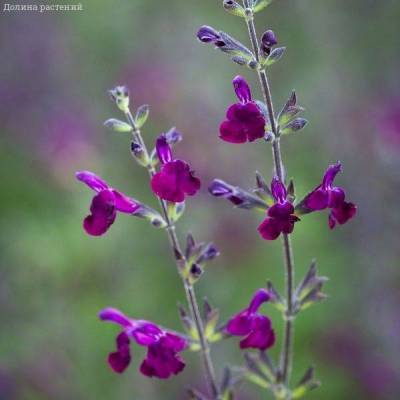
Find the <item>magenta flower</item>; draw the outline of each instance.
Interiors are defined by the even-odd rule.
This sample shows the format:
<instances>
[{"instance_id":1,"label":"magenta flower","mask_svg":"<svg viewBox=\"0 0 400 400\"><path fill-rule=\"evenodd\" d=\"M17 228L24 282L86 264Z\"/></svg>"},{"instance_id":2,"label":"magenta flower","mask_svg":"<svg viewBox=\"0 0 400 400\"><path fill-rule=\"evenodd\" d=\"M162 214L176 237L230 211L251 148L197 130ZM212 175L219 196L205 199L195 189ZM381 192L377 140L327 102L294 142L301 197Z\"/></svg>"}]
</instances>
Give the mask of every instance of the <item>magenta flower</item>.
<instances>
[{"instance_id":1,"label":"magenta flower","mask_svg":"<svg viewBox=\"0 0 400 400\"><path fill-rule=\"evenodd\" d=\"M77 179L83 182L98 194L93 197L90 209L91 214L84 219L83 226L87 233L94 236L99 236L105 233L114 222L118 211L124 213L135 215L141 210L142 206L139 202L110 187L106 182L92 172L86 171L81 171L76 173Z\"/></svg>"},{"instance_id":2,"label":"magenta flower","mask_svg":"<svg viewBox=\"0 0 400 400\"><path fill-rule=\"evenodd\" d=\"M184 369L185 364L178 354L187 347L187 343L184 338L166 330L151 322L143 320L136 320L130 319L117 309L111 308L106 308L100 312L99 318L104 321L109 321L119 325L124 329L118 335L116 339L116 344L117 350L109 354L108 358L108 362L111 368L117 373L121 373L127 368L131 361L130 346L130 341L134 340L138 345L147 347L147 355L140 367L141 373L149 377L157 377L161 379L167 379L173 374L178 374Z\"/></svg>"},{"instance_id":3,"label":"magenta flower","mask_svg":"<svg viewBox=\"0 0 400 400\"><path fill-rule=\"evenodd\" d=\"M258 228L258 231L265 240L274 240L282 233L290 234L293 231L295 222L300 220L294 213L294 207L287 199L287 192L283 183L276 177L274 177L271 184L271 192L276 202L267 210L267 218L262 222Z\"/></svg>"},{"instance_id":4,"label":"magenta flower","mask_svg":"<svg viewBox=\"0 0 400 400\"><path fill-rule=\"evenodd\" d=\"M342 171L340 161L335 164L329 166L323 178L322 183L306 196L304 203L305 207L311 211L315 211L322 210L327 208L331 209L328 222L331 229L335 227L336 223L343 224L355 216L357 208L355 204L345 201L345 193L342 188L333 186L333 182L338 172Z\"/></svg>"},{"instance_id":5,"label":"magenta flower","mask_svg":"<svg viewBox=\"0 0 400 400\"><path fill-rule=\"evenodd\" d=\"M270 296L265 289L258 289L254 295L248 307L237 314L228 323L226 329L229 334L236 336L245 336L240 342L240 348L256 348L261 350L265 350L273 346L275 340L275 336L270 319L266 316L262 315L257 312L261 305L269 300Z\"/></svg>"},{"instance_id":6,"label":"magenta flower","mask_svg":"<svg viewBox=\"0 0 400 400\"><path fill-rule=\"evenodd\" d=\"M173 159L171 149L164 134L159 136L156 143L157 154L161 164L161 170L152 177L151 186L154 193L159 197L170 202L179 203L184 201L185 195L190 196L194 195L200 188L201 184L199 179L194 176L194 172L186 162L178 159Z\"/></svg>"},{"instance_id":7,"label":"magenta flower","mask_svg":"<svg viewBox=\"0 0 400 400\"><path fill-rule=\"evenodd\" d=\"M220 128L220 138L231 143L244 143L248 141L251 142L257 139L264 137L266 121L263 114L257 105L252 99L250 89L247 83L243 77L238 76L233 79L234 90L240 102L232 105L228 108L226 115L226 120L221 123Z\"/></svg>"}]
</instances>

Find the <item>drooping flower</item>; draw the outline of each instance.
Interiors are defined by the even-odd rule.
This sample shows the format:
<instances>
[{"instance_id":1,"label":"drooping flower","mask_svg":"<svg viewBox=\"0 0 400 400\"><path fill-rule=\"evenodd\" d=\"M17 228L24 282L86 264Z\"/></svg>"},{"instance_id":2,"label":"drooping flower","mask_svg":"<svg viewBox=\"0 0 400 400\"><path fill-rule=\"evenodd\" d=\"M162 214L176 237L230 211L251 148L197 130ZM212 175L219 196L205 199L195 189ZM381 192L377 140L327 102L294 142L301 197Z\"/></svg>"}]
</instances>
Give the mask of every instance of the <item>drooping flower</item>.
<instances>
[{"instance_id":1,"label":"drooping flower","mask_svg":"<svg viewBox=\"0 0 400 400\"><path fill-rule=\"evenodd\" d=\"M234 90L240 102L231 105L228 109L226 115L227 119L222 122L220 126L220 138L231 143L244 143L248 141L251 142L257 139L264 137L266 121L263 114L257 105L252 99L250 89L247 83L243 77L238 76L233 79Z\"/></svg>"},{"instance_id":2,"label":"drooping flower","mask_svg":"<svg viewBox=\"0 0 400 400\"><path fill-rule=\"evenodd\" d=\"M258 310L262 304L270 299L270 296L265 289L258 289L254 295L248 307L237 314L228 322L226 329L229 334L236 336L245 336L240 342L240 348L256 348L261 350L265 350L273 346L275 339L275 335L271 321L267 316L258 313Z\"/></svg>"},{"instance_id":3,"label":"drooping flower","mask_svg":"<svg viewBox=\"0 0 400 400\"><path fill-rule=\"evenodd\" d=\"M258 231L265 240L274 240L282 233L289 234L293 231L295 222L299 221L299 218L294 213L294 207L287 199L287 191L283 183L276 177L274 177L271 184L271 192L275 200L275 204L270 207L267 212L267 218L262 222L258 228Z\"/></svg>"},{"instance_id":4,"label":"drooping flower","mask_svg":"<svg viewBox=\"0 0 400 400\"><path fill-rule=\"evenodd\" d=\"M355 204L345 201L345 191L339 187L333 186L333 182L338 172L341 172L341 163L337 162L336 164L330 165L325 173L321 184L315 188L312 192L308 194L304 200L304 204L306 208L312 211L322 210L327 208L331 209L328 222L331 229L335 227L336 223L343 224L345 223L355 216L357 208Z\"/></svg>"},{"instance_id":5,"label":"drooping flower","mask_svg":"<svg viewBox=\"0 0 400 400\"><path fill-rule=\"evenodd\" d=\"M176 203L184 202L185 196L193 196L199 190L201 185L200 181L194 174L189 165L185 161L177 159L173 159L171 148L165 136L166 135L160 135L156 143L156 148L158 157L161 164L161 170L152 177L151 186L154 193L159 197L165 200Z\"/></svg>"},{"instance_id":6,"label":"drooping flower","mask_svg":"<svg viewBox=\"0 0 400 400\"><path fill-rule=\"evenodd\" d=\"M130 319L117 309L111 308L106 308L100 312L99 318L104 321L109 321L117 324L121 326L123 330L118 335L116 339L117 350L109 354L108 359L108 363L113 370L118 373L122 373L128 366L131 360L130 347L130 343L133 339L138 345L147 347L147 355L140 367L141 373L149 377L157 377L161 379L167 379L173 374L178 374L184 369L185 363L178 354L187 347L187 342L184 338L166 330L151 322L143 320L138 320Z\"/></svg>"},{"instance_id":7,"label":"drooping flower","mask_svg":"<svg viewBox=\"0 0 400 400\"><path fill-rule=\"evenodd\" d=\"M114 222L118 211L124 213L135 215L141 210L142 206L139 202L112 188L103 180L92 172L86 171L81 171L76 173L76 178L84 183L97 193L93 198L90 209L91 214L84 219L83 226L87 233L94 236L99 236L105 233Z\"/></svg>"}]
</instances>

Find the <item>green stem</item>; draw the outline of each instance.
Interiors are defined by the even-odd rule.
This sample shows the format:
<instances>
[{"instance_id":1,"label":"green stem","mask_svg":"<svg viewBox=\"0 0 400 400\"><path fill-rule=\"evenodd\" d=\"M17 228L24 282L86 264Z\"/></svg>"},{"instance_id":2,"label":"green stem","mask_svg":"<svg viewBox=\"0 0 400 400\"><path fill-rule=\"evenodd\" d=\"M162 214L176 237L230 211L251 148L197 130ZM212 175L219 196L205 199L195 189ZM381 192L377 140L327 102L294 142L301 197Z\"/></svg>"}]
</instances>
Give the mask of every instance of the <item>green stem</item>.
<instances>
[{"instance_id":1,"label":"green stem","mask_svg":"<svg viewBox=\"0 0 400 400\"><path fill-rule=\"evenodd\" d=\"M292 320L293 308L294 276L294 260L290 236L287 234L282 234L282 240L283 252L285 263L285 281L287 301L287 307L285 319L285 326L280 359L280 380L287 385L288 385L291 376L293 339L293 318ZM275 171L276 174L283 183L285 180L285 176L284 169L280 147L280 142L278 128L276 123L272 98L267 75L264 69L258 69L258 74L264 99L267 106L271 128L275 138L272 144L272 149ZM252 46L256 60L259 62L259 46L254 22L253 15L249 15L246 21ZM243 0L246 8L248 5L247 0Z\"/></svg>"},{"instance_id":2,"label":"green stem","mask_svg":"<svg viewBox=\"0 0 400 400\"><path fill-rule=\"evenodd\" d=\"M196 329L200 344L203 363L207 382L210 388L214 400L220 400L221 398L211 357L210 350L210 346L206 337L205 331L193 285L186 279L182 277L185 292L189 306L191 317L195 323ZM166 229L171 247L178 271L180 275L180 265L187 262L181 248L179 240L177 236L175 227L168 214L166 201L157 196L163 216L167 224ZM130 111L127 111L126 117L133 130L133 137L141 146L145 153L146 159L149 159L149 153L141 135L140 131L137 127ZM155 168L149 164L147 168L150 178L152 178L156 172Z\"/></svg>"}]
</instances>

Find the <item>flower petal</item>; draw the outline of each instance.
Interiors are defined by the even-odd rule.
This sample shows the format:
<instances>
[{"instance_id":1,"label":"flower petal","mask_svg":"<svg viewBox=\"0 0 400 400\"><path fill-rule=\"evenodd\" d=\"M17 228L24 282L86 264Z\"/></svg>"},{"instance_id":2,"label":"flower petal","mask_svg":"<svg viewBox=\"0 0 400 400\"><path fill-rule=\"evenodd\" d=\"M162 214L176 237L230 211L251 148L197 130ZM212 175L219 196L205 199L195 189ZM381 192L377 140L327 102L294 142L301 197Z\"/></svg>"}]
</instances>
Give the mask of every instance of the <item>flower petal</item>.
<instances>
[{"instance_id":1,"label":"flower petal","mask_svg":"<svg viewBox=\"0 0 400 400\"><path fill-rule=\"evenodd\" d=\"M130 350L130 341L128 336L125 332L121 332L117 337L116 341L117 345L117 351L109 354L108 358L108 362L111 367L114 371L118 373L122 373L126 369L130 363L131 359Z\"/></svg>"},{"instance_id":2,"label":"flower petal","mask_svg":"<svg viewBox=\"0 0 400 400\"><path fill-rule=\"evenodd\" d=\"M261 236L266 240L274 240L279 236L281 232L279 228L279 221L273 218L267 218L259 225L258 230Z\"/></svg>"},{"instance_id":3,"label":"flower petal","mask_svg":"<svg viewBox=\"0 0 400 400\"><path fill-rule=\"evenodd\" d=\"M166 139L165 135L161 135L157 138L156 145L156 149L158 158L162 164L172 161L172 153L171 148Z\"/></svg>"},{"instance_id":4,"label":"flower petal","mask_svg":"<svg viewBox=\"0 0 400 400\"><path fill-rule=\"evenodd\" d=\"M253 296L253 297L248 308L248 312L252 314L252 313L256 313L261 305L265 302L266 302L270 299L270 295L266 289L261 288L257 290Z\"/></svg>"},{"instance_id":5,"label":"flower petal","mask_svg":"<svg viewBox=\"0 0 400 400\"><path fill-rule=\"evenodd\" d=\"M341 163L338 161L336 164L330 165L324 175L322 185L325 189L327 189L331 188L334 180L337 174L338 173L342 170Z\"/></svg>"},{"instance_id":6,"label":"flower petal","mask_svg":"<svg viewBox=\"0 0 400 400\"><path fill-rule=\"evenodd\" d=\"M236 95L238 98L242 103L246 103L252 100L251 96L251 92L248 84L245 79L241 76L236 76L232 81Z\"/></svg>"},{"instance_id":7,"label":"flower petal","mask_svg":"<svg viewBox=\"0 0 400 400\"><path fill-rule=\"evenodd\" d=\"M141 207L141 203L134 199L129 197L122 193L114 189L113 188L112 192L114 196L115 206L115 208L119 211L124 213L133 214Z\"/></svg>"},{"instance_id":8,"label":"flower petal","mask_svg":"<svg viewBox=\"0 0 400 400\"><path fill-rule=\"evenodd\" d=\"M130 319L123 313L117 309L110 307L108 307L104 309L99 313L99 318L103 321L108 321L116 323L125 328L125 327L129 327L133 326L133 321Z\"/></svg>"},{"instance_id":9,"label":"flower petal","mask_svg":"<svg viewBox=\"0 0 400 400\"><path fill-rule=\"evenodd\" d=\"M158 341L161 335L163 335L163 331L156 325L150 322L146 322L141 326L131 331L131 333L137 343L142 346L148 346Z\"/></svg>"},{"instance_id":10,"label":"flower petal","mask_svg":"<svg viewBox=\"0 0 400 400\"><path fill-rule=\"evenodd\" d=\"M334 208L331 210L331 214L332 218L340 224L344 224L355 216L357 209L356 205L350 202L343 202L340 207ZM334 226L334 224L331 228L331 230Z\"/></svg>"},{"instance_id":11,"label":"flower petal","mask_svg":"<svg viewBox=\"0 0 400 400\"><path fill-rule=\"evenodd\" d=\"M320 186L319 186L306 196L305 201L305 206L311 210L314 211L322 210L328 207L329 205L329 191Z\"/></svg>"},{"instance_id":12,"label":"flower petal","mask_svg":"<svg viewBox=\"0 0 400 400\"><path fill-rule=\"evenodd\" d=\"M99 236L105 233L114 222L116 217L115 201L113 193L109 190L103 190L94 197L91 204L90 210L91 214L85 218L83 224L84 228L88 234L95 236Z\"/></svg>"},{"instance_id":13,"label":"flower petal","mask_svg":"<svg viewBox=\"0 0 400 400\"><path fill-rule=\"evenodd\" d=\"M247 348L257 348L261 350L265 350L270 347L275 343L275 336L274 332L271 327L271 322L269 318L265 316L261 315L257 315L253 320L253 324L251 333L247 337L240 341L240 348L244 349Z\"/></svg>"},{"instance_id":14,"label":"flower petal","mask_svg":"<svg viewBox=\"0 0 400 400\"><path fill-rule=\"evenodd\" d=\"M240 313L236 314L233 318L229 320L227 324L226 331L232 335L237 336L241 336L246 335L251 331L251 327L252 323L251 319L249 316L248 309L243 309Z\"/></svg>"},{"instance_id":15,"label":"flower petal","mask_svg":"<svg viewBox=\"0 0 400 400\"><path fill-rule=\"evenodd\" d=\"M77 179L84 183L88 186L93 190L97 192L104 190L109 188L108 184L103 180L99 177L93 173L89 171L79 171L75 174Z\"/></svg>"},{"instance_id":16,"label":"flower petal","mask_svg":"<svg viewBox=\"0 0 400 400\"><path fill-rule=\"evenodd\" d=\"M285 187L284 185L276 175L272 180L271 185L271 191L274 197L277 202L281 203L285 202L287 196L287 192Z\"/></svg>"},{"instance_id":17,"label":"flower petal","mask_svg":"<svg viewBox=\"0 0 400 400\"><path fill-rule=\"evenodd\" d=\"M219 130L220 132L220 138L224 141L237 144L246 142L247 138L246 134L242 128L241 124L236 121L226 120L221 123Z\"/></svg>"}]
</instances>

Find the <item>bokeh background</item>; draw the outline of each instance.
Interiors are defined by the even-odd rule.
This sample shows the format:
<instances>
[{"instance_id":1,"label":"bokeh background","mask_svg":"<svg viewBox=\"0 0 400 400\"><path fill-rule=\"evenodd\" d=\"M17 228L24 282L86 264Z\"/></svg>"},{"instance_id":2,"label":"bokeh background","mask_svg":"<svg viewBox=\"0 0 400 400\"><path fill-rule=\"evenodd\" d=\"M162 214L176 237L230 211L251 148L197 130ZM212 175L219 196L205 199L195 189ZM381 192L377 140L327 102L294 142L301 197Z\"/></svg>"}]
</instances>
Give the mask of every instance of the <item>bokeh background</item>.
<instances>
[{"instance_id":1,"label":"bokeh background","mask_svg":"<svg viewBox=\"0 0 400 400\"><path fill-rule=\"evenodd\" d=\"M235 100L230 80L240 72L252 83L254 97L261 98L254 73L230 62L226 56L195 41L196 29L205 23L227 31L248 45L247 33L243 21L226 13L218 0L120 1L83 0L82 13L0 13L0 128L1 224L0 249L0 400L78 399L184 399L186 386L204 387L198 356L186 354L187 368L182 374L166 382L144 378L136 371L143 354L135 347L133 364L122 376L112 373L104 360L113 347L117 327L97 321L97 311L110 304L132 316L152 320L180 330L176 304L184 301L184 293L170 257L166 235L141 220L121 215L105 237L88 237L80 227L93 195L73 178L75 170L92 169L119 189L155 207L146 173L131 160L128 137L108 132L103 125L104 119L121 116L107 97L106 90L123 82L130 87L133 105L151 104L151 117L143 132L150 146L157 135L175 124L185 135L175 152L191 162L204 183L200 195L188 201L186 214L178 226L182 237L189 229L198 239L215 241L222 255L210 265L197 290L200 298L206 295L221 311L222 321L245 306L254 290L270 278L280 290L284 284L280 242L264 243L255 230L263 216L236 209L207 195L206 185L214 176L251 189L256 169L270 179L272 162L269 146L260 142L236 147L218 140L218 127L228 104ZM269 71L276 108L280 108L294 87L311 123L301 134L281 141L288 175L295 177L299 197L317 184L328 164L340 159L345 167L338 180L359 208L357 219L330 232L326 212L309 215L297 225L293 236L297 277L301 278L315 256L321 273L331 278L326 288L329 300L303 313L296 321L294 383L312 362L324 386L309 395L308 399L395 399L400 397L400 333L399 251L400 117L398 25L400 5L397 0L278 0L256 18L259 34L271 27L288 50L283 60ZM213 355L219 374L226 363L243 363L235 339L214 346ZM269 394L247 383L241 386L239 399L268 399ZM281 318L271 306L265 306L278 332L278 343L270 353L276 358L280 346Z\"/></svg>"}]
</instances>

